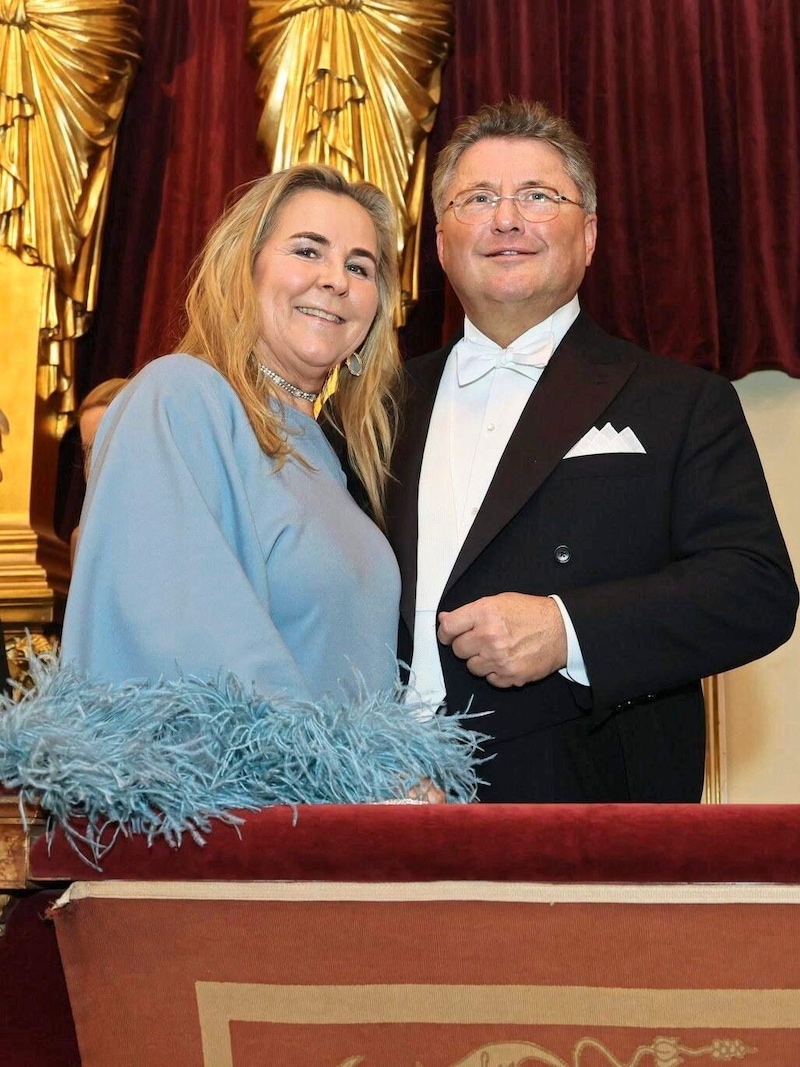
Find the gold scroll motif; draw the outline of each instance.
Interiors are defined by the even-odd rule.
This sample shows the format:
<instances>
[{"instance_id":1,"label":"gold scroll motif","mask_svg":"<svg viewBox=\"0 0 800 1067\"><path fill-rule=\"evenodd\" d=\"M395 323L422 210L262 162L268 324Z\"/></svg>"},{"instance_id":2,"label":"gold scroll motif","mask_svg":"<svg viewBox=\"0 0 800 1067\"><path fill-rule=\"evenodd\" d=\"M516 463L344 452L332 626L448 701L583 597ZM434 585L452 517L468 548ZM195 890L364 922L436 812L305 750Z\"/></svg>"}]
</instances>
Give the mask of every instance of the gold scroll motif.
<instances>
[{"instance_id":1,"label":"gold scroll motif","mask_svg":"<svg viewBox=\"0 0 800 1067\"><path fill-rule=\"evenodd\" d=\"M72 361L75 339L85 332L96 301L101 238L117 131L128 90L141 53L137 10L124 0L0 0L0 244L15 253L26 265L45 267L45 280L40 301L41 359L48 369L45 386L54 412L75 410Z\"/></svg>"},{"instance_id":2,"label":"gold scroll motif","mask_svg":"<svg viewBox=\"0 0 800 1067\"><path fill-rule=\"evenodd\" d=\"M584 1038L574 1046L571 1064L539 1045L525 1041L494 1043L475 1050L451 1067L521 1067L525 1065L541 1064L550 1067L580 1067L583 1053L593 1051L611 1067L643 1067L648 1062L659 1067L677 1067L685 1062L684 1055L696 1059L705 1059L707 1063L730 1062L758 1052L737 1039L720 1038L701 1048L688 1048L676 1037L658 1037L648 1046L640 1046L626 1063L619 1059L602 1043L591 1038ZM344 1061L339 1067L368 1067L363 1056L353 1056Z\"/></svg>"},{"instance_id":3,"label":"gold scroll motif","mask_svg":"<svg viewBox=\"0 0 800 1067\"><path fill-rule=\"evenodd\" d=\"M368 180L382 188L398 211L402 301L397 317L400 323L418 298L419 225L423 202L427 141L440 99L442 65L452 46L454 23L452 0L251 0L248 45L259 65L258 95L266 102L258 128L258 140L268 155L274 172L298 162L325 162L339 168L349 180Z\"/></svg>"}]
</instances>

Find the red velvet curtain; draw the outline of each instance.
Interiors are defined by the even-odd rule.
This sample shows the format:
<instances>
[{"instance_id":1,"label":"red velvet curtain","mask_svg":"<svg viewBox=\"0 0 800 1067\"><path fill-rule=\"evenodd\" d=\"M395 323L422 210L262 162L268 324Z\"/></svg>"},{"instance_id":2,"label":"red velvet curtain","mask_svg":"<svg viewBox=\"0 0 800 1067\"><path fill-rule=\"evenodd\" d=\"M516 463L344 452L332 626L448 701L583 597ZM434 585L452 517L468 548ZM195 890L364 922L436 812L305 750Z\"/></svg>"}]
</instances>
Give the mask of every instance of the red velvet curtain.
<instances>
[{"instance_id":1,"label":"red velvet curtain","mask_svg":"<svg viewBox=\"0 0 800 1067\"><path fill-rule=\"evenodd\" d=\"M83 344L82 390L110 376L124 376L170 348L180 333L185 276L208 231L236 188L270 170L256 143L255 135L261 108L255 92L257 70L246 54L247 1L243 0L137 0L145 53L121 123L105 234L98 311L93 329Z\"/></svg>"},{"instance_id":2,"label":"red velvet curtain","mask_svg":"<svg viewBox=\"0 0 800 1067\"><path fill-rule=\"evenodd\" d=\"M800 4L795 0L642 0L632 3L595 0L456 0L456 46L444 77L443 100L432 143L434 157L459 117L483 103L515 94L543 100L568 116L589 143L596 167L599 196L599 247L581 292L583 304L607 329L663 354L722 372L733 380L757 369L774 368L800 378ZM452 296L432 273L426 274L426 317L434 318L444 302L444 335L448 336L459 317ZM411 322L429 347L436 339L430 328ZM433 243L429 239L426 254L433 263Z\"/></svg>"},{"instance_id":3,"label":"red velvet curtain","mask_svg":"<svg viewBox=\"0 0 800 1067\"><path fill-rule=\"evenodd\" d=\"M443 99L431 144L433 158L462 114L513 93L541 99L567 114L590 145L596 165L600 199L599 248L582 291L583 304L606 328L661 353L738 378L755 369L774 368L800 378L800 4L793 0L487 0L455 0L456 44L444 76ZM186 270L232 189L269 169L254 140L261 105L255 95L256 70L245 54L247 0L140 0L145 53L119 136L101 279L101 299L94 329L84 343L79 389L141 365L174 344ZM436 262L430 211L423 223L420 303L403 332L404 351L410 356L439 343L456 326L457 310Z\"/></svg>"},{"instance_id":4,"label":"red velvet curtain","mask_svg":"<svg viewBox=\"0 0 800 1067\"><path fill-rule=\"evenodd\" d=\"M185 276L209 229L236 187L270 170L254 139L261 108L255 92L257 71L246 55L247 0L131 0L140 11L140 28L144 42L143 59L126 106L118 138L105 227L97 311L92 329L78 342L77 395L83 398L92 386L109 377L123 377L174 346L181 333L181 318ZM82 457L77 427L68 430L61 445L53 527L65 541L79 520L85 489Z\"/></svg>"}]
</instances>

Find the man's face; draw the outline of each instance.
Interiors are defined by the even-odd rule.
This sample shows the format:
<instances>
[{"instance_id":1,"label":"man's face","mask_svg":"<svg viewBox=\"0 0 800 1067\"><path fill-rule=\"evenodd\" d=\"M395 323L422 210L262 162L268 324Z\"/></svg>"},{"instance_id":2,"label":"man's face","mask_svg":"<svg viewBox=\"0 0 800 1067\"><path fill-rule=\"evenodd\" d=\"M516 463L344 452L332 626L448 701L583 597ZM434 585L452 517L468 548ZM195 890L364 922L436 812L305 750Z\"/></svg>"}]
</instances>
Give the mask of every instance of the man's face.
<instances>
[{"instance_id":1,"label":"man's face","mask_svg":"<svg viewBox=\"0 0 800 1067\"><path fill-rule=\"evenodd\" d=\"M482 332L504 346L571 299L577 291L594 252L597 216L587 214L577 205L562 203L556 217L543 223L523 220L514 200L501 200L490 219L475 225L459 221L450 207L437 227L438 257L468 317ZM581 201L578 188L566 172L560 153L544 142L522 138L490 138L474 144L463 153L446 196L447 202L467 191L477 189L506 196L531 186L550 188L572 200Z\"/></svg>"}]
</instances>

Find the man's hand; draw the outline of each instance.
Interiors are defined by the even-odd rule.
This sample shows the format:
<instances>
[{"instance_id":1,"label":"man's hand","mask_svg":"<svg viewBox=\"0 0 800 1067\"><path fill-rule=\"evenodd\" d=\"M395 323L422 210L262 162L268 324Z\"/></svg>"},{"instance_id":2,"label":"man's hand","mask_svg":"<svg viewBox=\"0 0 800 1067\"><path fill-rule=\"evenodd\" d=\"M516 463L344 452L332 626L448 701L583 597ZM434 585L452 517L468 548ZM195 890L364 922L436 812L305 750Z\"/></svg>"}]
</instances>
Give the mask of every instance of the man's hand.
<instances>
[{"instance_id":1,"label":"man's hand","mask_svg":"<svg viewBox=\"0 0 800 1067\"><path fill-rule=\"evenodd\" d=\"M469 671L499 688L509 688L540 679L566 666L567 656L567 639L559 607L551 598L514 593L504 593L482 598L452 611L439 613L437 635L440 642L451 647L456 655L465 661Z\"/></svg>"}]
</instances>

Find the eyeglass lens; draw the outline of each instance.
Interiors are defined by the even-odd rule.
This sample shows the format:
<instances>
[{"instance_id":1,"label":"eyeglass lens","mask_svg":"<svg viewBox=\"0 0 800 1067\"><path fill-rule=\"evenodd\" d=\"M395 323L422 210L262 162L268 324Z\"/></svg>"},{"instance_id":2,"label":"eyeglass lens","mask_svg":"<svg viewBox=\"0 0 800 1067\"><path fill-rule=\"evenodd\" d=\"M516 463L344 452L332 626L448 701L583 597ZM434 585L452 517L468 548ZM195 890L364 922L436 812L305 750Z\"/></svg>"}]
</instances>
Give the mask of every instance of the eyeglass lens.
<instances>
[{"instance_id":1,"label":"eyeglass lens","mask_svg":"<svg viewBox=\"0 0 800 1067\"><path fill-rule=\"evenodd\" d=\"M522 193L505 195L471 194L464 198L452 201L455 216L465 222L481 222L493 217L501 202L505 200L514 201L517 209L526 221L547 221L556 217L560 208L560 202L546 193L536 190L526 190Z\"/></svg>"}]
</instances>

